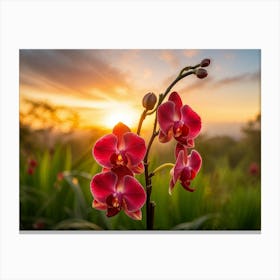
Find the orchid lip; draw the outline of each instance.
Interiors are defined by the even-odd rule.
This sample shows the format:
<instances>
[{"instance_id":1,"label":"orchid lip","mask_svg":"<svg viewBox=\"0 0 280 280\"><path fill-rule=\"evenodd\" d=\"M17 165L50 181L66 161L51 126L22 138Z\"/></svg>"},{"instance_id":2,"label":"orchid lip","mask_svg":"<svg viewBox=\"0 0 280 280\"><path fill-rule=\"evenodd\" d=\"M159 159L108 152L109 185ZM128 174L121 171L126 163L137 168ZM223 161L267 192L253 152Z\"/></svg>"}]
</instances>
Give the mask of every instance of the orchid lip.
<instances>
[{"instance_id":1,"label":"orchid lip","mask_svg":"<svg viewBox=\"0 0 280 280\"><path fill-rule=\"evenodd\" d=\"M179 126L175 131L174 135L175 137L179 137L182 133L182 130Z\"/></svg>"},{"instance_id":2,"label":"orchid lip","mask_svg":"<svg viewBox=\"0 0 280 280\"><path fill-rule=\"evenodd\" d=\"M117 167L120 166L126 166L128 161L127 160L126 155L125 157L124 152L120 151L121 152L117 152L111 155L110 161L112 165Z\"/></svg>"},{"instance_id":3,"label":"orchid lip","mask_svg":"<svg viewBox=\"0 0 280 280\"><path fill-rule=\"evenodd\" d=\"M116 164L119 165L124 165L124 160L121 154L119 154L117 155Z\"/></svg>"},{"instance_id":4,"label":"orchid lip","mask_svg":"<svg viewBox=\"0 0 280 280\"><path fill-rule=\"evenodd\" d=\"M122 207L122 202L121 204L122 200L121 195L117 193L113 194L112 194L107 197L106 202L108 206L108 207L113 208L117 208L119 211Z\"/></svg>"}]
</instances>

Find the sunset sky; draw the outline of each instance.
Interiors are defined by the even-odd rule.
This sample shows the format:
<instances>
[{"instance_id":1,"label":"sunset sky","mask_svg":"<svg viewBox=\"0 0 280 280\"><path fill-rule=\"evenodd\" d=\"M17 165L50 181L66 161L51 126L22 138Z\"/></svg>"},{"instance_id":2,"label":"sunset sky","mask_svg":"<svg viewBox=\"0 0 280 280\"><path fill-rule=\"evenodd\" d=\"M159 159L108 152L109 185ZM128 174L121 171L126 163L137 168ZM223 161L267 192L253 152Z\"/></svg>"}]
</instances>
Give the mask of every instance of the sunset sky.
<instances>
[{"instance_id":1,"label":"sunset sky","mask_svg":"<svg viewBox=\"0 0 280 280\"><path fill-rule=\"evenodd\" d=\"M78 112L84 124L109 128L119 121L125 122L132 127L136 126L140 115L143 109L141 103L143 95L148 92L161 93L176 77L183 67L199 63L204 58L211 58L211 65L207 68L209 76L201 81L193 75L180 81L174 88L181 96L184 102L189 105L202 117L203 131L209 133L219 130L229 134L237 133L241 125L260 112L260 67L261 55L260 50L20 50L20 95L21 103L25 98L45 101L53 105L61 105L70 107ZM152 120L147 119L146 128ZM24 109L23 102L20 109Z\"/></svg>"}]
</instances>

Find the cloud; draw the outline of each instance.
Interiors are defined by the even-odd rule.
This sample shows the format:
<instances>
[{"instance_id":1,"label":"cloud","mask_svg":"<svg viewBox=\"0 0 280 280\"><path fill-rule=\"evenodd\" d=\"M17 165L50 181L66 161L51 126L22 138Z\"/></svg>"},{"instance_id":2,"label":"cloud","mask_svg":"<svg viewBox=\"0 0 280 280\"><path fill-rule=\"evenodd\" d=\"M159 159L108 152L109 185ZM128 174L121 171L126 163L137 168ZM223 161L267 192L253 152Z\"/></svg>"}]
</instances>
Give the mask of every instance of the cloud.
<instances>
[{"instance_id":1,"label":"cloud","mask_svg":"<svg viewBox=\"0 0 280 280\"><path fill-rule=\"evenodd\" d=\"M253 82L260 81L260 73L258 70L257 72L251 73L245 73L227 78L225 78L217 80L210 76L204 79L197 79L191 84L179 90L184 91L189 91L199 89L206 87L209 89L217 88L219 87L226 86L239 83L245 83L253 81Z\"/></svg>"},{"instance_id":2,"label":"cloud","mask_svg":"<svg viewBox=\"0 0 280 280\"><path fill-rule=\"evenodd\" d=\"M63 94L67 94L74 96L87 98L94 97L102 98L102 93L118 96L124 96L124 92L129 92L130 86L127 81L127 73L122 72L113 66L105 62L101 56L105 54L100 50L20 50L20 81L21 89L26 88L36 90L39 92Z\"/></svg>"},{"instance_id":3,"label":"cloud","mask_svg":"<svg viewBox=\"0 0 280 280\"><path fill-rule=\"evenodd\" d=\"M228 60L234 60L236 57L237 56L233 53L231 52L227 52L224 54L224 58Z\"/></svg>"},{"instance_id":4,"label":"cloud","mask_svg":"<svg viewBox=\"0 0 280 280\"><path fill-rule=\"evenodd\" d=\"M260 81L260 72L258 71L251 73L245 73L238 75L222 79L218 80L213 83L213 87L218 87L226 85L238 83L242 82L259 81Z\"/></svg>"},{"instance_id":5,"label":"cloud","mask_svg":"<svg viewBox=\"0 0 280 280\"><path fill-rule=\"evenodd\" d=\"M179 65L179 61L175 54L172 51L168 50L162 50L159 55L159 58L167 63L171 66L174 67L178 67Z\"/></svg>"},{"instance_id":6,"label":"cloud","mask_svg":"<svg viewBox=\"0 0 280 280\"><path fill-rule=\"evenodd\" d=\"M183 53L186 57L191 58L196 56L197 54L198 56L199 50L192 49L194 50L184 50Z\"/></svg>"}]
</instances>

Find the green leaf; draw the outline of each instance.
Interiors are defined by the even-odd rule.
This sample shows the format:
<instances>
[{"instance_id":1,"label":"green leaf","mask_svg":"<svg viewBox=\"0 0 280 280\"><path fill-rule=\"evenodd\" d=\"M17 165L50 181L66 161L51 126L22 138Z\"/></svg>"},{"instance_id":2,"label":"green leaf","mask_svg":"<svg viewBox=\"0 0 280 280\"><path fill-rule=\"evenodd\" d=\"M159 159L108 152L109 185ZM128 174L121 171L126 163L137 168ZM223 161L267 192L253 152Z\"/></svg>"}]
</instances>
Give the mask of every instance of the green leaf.
<instances>
[{"instance_id":1,"label":"green leaf","mask_svg":"<svg viewBox=\"0 0 280 280\"><path fill-rule=\"evenodd\" d=\"M42 158L41 159L38 168L39 166L39 184L40 184L39 188L41 188L45 190L47 190L49 185L49 174L50 160L50 156L48 150L46 150L43 154Z\"/></svg>"},{"instance_id":2,"label":"green leaf","mask_svg":"<svg viewBox=\"0 0 280 280\"><path fill-rule=\"evenodd\" d=\"M101 230L103 229L99 226L95 224L82 219L69 219L61 222L56 225L55 225L53 229L58 230L71 230L69 229L78 230Z\"/></svg>"},{"instance_id":3,"label":"green leaf","mask_svg":"<svg viewBox=\"0 0 280 280\"><path fill-rule=\"evenodd\" d=\"M218 214L208 214L194 220L190 222L187 222L179 224L172 228L172 230L196 230L200 229L205 222L211 219L216 218L220 215Z\"/></svg>"},{"instance_id":4,"label":"green leaf","mask_svg":"<svg viewBox=\"0 0 280 280\"><path fill-rule=\"evenodd\" d=\"M72 156L71 147L69 146L67 146L65 155L64 170L71 170L72 162Z\"/></svg>"},{"instance_id":5,"label":"green leaf","mask_svg":"<svg viewBox=\"0 0 280 280\"><path fill-rule=\"evenodd\" d=\"M62 150L60 146L57 146L55 149L54 154L51 161L50 179L51 184L52 184L56 181L58 172L60 172L64 171L64 169L63 162L64 158L62 155Z\"/></svg>"},{"instance_id":6,"label":"green leaf","mask_svg":"<svg viewBox=\"0 0 280 280\"><path fill-rule=\"evenodd\" d=\"M87 215L87 210L88 206L84 197L82 190L81 190L79 182L77 178L70 175L66 176L65 177L66 182L67 181L73 191L75 195L74 211L76 219L77 218L85 218Z\"/></svg>"}]
</instances>

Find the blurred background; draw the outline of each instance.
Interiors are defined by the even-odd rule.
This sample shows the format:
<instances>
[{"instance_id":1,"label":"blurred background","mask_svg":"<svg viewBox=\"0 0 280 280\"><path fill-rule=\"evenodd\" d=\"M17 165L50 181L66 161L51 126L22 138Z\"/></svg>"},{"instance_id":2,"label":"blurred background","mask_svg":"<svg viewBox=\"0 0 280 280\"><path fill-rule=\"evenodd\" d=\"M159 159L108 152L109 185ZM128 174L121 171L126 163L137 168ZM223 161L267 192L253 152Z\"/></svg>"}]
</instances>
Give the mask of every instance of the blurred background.
<instances>
[{"instance_id":1,"label":"blurred background","mask_svg":"<svg viewBox=\"0 0 280 280\"><path fill-rule=\"evenodd\" d=\"M260 72L261 50L20 50L20 230L145 230L145 211L143 207L143 221L130 220L123 212L112 218L107 218L105 213L91 208L92 198L89 186L91 178L101 170L93 158L91 151L95 141L106 133L110 133L114 125L120 121L125 122L135 133L142 110L142 98L147 92L162 93L175 78L183 67L196 64L205 58L211 58L211 64L208 68L208 77L202 80L190 76L180 81L174 88L181 96L184 103L192 107L202 118L202 132L196 141L195 149L202 155L203 161L202 169L191 185L197 190L193 193L186 192L178 183L171 197L168 193L169 170L164 170L153 178L153 188L152 199L156 202L155 219L155 230L256 230L261 228L261 157ZM156 140L152 148L150 170L165 162L174 162L174 141L163 145ZM145 120L141 134L145 139L149 138L154 115ZM144 175L137 175L137 179L144 185Z\"/></svg>"}]
</instances>

